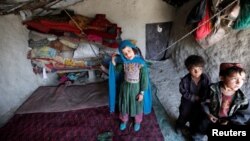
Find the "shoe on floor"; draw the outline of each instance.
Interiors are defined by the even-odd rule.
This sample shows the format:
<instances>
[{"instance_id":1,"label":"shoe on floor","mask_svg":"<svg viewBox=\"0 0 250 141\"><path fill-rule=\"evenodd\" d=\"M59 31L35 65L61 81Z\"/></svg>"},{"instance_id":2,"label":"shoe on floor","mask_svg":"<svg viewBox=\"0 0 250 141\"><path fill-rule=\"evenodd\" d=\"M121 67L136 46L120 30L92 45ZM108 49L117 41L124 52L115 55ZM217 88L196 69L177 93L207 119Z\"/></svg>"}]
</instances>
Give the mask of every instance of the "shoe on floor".
<instances>
[{"instance_id":1,"label":"shoe on floor","mask_svg":"<svg viewBox=\"0 0 250 141\"><path fill-rule=\"evenodd\" d=\"M181 129L177 128L175 128L175 133L179 134L183 134L182 133Z\"/></svg>"},{"instance_id":2,"label":"shoe on floor","mask_svg":"<svg viewBox=\"0 0 250 141\"><path fill-rule=\"evenodd\" d=\"M191 134L190 131L191 130L187 127L181 127L179 128L175 128L175 132L178 134L183 134L181 135L187 136Z\"/></svg>"},{"instance_id":3,"label":"shoe on floor","mask_svg":"<svg viewBox=\"0 0 250 141\"><path fill-rule=\"evenodd\" d=\"M186 126L182 128L181 131L183 135L187 136L191 134L190 129L190 128Z\"/></svg>"},{"instance_id":4,"label":"shoe on floor","mask_svg":"<svg viewBox=\"0 0 250 141\"><path fill-rule=\"evenodd\" d=\"M126 129L126 125L127 123L126 122L122 122L120 125L120 130L122 131Z\"/></svg>"},{"instance_id":5,"label":"shoe on floor","mask_svg":"<svg viewBox=\"0 0 250 141\"><path fill-rule=\"evenodd\" d=\"M136 132L140 130L140 124L139 123L135 123L134 128L135 133Z\"/></svg>"}]
</instances>

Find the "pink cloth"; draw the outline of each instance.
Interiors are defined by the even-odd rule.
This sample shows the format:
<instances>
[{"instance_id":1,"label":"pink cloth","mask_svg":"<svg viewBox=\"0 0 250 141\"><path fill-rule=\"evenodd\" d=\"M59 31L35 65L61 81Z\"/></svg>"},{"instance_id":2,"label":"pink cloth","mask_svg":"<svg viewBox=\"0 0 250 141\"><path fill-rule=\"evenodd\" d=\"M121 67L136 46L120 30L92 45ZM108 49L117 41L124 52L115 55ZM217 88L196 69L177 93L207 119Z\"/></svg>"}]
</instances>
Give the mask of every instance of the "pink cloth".
<instances>
[{"instance_id":1,"label":"pink cloth","mask_svg":"<svg viewBox=\"0 0 250 141\"><path fill-rule=\"evenodd\" d=\"M102 43L102 37L95 35L90 34L88 35L87 36L88 41L98 42Z\"/></svg>"}]
</instances>

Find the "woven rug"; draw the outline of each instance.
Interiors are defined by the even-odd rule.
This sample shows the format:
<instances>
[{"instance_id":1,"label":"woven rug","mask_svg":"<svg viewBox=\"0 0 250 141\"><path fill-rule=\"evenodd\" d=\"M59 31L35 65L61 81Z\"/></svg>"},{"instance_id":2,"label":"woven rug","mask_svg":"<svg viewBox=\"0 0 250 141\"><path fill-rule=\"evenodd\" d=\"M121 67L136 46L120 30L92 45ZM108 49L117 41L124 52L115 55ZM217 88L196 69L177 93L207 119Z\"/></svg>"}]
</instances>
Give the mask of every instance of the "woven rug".
<instances>
[{"instance_id":1,"label":"woven rug","mask_svg":"<svg viewBox=\"0 0 250 141\"><path fill-rule=\"evenodd\" d=\"M69 141L97 141L99 137L105 137L105 135L112 135L110 139L112 141L163 141L164 139L158 124L156 118L154 111L152 111L150 115L145 115L143 121L141 125L141 129L138 133L133 131L133 118L128 123L127 129L124 131L119 131L119 120L117 114L110 114L108 106L101 106L103 107L92 108L65 112L45 113L16 114L7 124L0 129L0 140L3 141Z\"/></svg>"}]
</instances>

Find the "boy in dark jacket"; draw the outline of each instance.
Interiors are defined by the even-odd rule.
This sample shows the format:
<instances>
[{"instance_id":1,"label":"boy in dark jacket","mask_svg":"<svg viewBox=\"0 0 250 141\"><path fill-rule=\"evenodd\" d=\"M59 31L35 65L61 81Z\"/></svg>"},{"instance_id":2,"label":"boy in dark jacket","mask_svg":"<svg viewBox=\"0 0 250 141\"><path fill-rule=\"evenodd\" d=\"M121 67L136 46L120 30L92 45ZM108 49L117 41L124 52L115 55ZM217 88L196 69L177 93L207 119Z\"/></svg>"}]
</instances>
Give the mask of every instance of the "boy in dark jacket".
<instances>
[{"instance_id":1,"label":"boy in dark jacket","mask_svg":"<svg viewBox=\"0 0 250 141\"><path fill-rule=\"evenodd\" d=\"M205 63L204 59L200 56L196 55L190 55L185 61L185 65L189 73L184 76L181 80L179 84L179 90L182 95L181 100L181 102L179 108L179 116L176 122L176 127L175 127L177 132L181 131L182 133L186 127L186 123L189 122L189 127L191 134L195 132L198 126L198 121L202 118L200 117L201 109L201 102L206 96L207 90L210 84L210 80L207 75L203 72L203 70Z\"/></svg>"},{"instance_id":2,"label":"boy in dark jacket","mask_svg":"<svg viewBox=\"0 0 250 141\"><path fill-rule=\"evenodd\" d=\"M246 78L246 73L241 64L237 63L222 63L220 66L220 73L219 73L221 81L211 84L208 95L207 99L203 102L202 101L202 105L205 115L201 122L199 126L199 131L196 136L201 138L207 134L210 128L212 129L215 128L227 125L231 126L236 125L247 125L247 119L249 115L248 111L249 109L249 104L248 100L246 96L240 89L243 85Z\"/></svg>"}]
</instances>

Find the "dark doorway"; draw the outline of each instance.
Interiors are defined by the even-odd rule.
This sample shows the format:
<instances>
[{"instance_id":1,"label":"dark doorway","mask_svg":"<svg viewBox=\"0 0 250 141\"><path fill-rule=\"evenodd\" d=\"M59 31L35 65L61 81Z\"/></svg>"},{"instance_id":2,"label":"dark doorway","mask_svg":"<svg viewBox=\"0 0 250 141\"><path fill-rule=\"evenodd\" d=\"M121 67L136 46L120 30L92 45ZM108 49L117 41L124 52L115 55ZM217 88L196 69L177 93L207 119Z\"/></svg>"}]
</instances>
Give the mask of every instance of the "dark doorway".
<instances>
[{"instance_id":1,"label":"dark doorway","mask_svg":"<svg viewBox=\"0 0 250 141\"><path fill-rule=\"evenodd\" d=\"M166 49L168 46L169 42L170 30L171 30L172 22L163 22L165 23L160 23L146 24L146 59L151 60L157 60L157 61L166 59L165 55L167 51Z\"/></svg>"}]
</instances>

